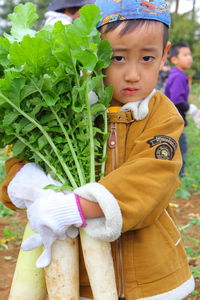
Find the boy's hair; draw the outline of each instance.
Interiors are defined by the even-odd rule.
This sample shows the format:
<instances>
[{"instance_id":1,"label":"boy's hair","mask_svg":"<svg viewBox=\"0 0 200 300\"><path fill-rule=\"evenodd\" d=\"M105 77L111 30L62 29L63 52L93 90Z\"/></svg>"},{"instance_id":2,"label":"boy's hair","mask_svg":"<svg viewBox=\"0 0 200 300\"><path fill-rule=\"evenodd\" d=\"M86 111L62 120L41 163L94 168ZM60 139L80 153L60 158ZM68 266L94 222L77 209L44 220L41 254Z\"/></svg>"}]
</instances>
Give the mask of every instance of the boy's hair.
<instances>
[{"instance_id":1,"label":"boy's hair","mask_svg":"<svg viewBox=\"0 0 200 300\"><path fill-rule=\"evenodd\" d=\"M184 42L180 42L178 43L173 45L170 50L169 53L170 60L172 57L177 57L179 53L179 50L182 48L190 48L188 44Z\"/></svg>"},{"instance_id":2,"label":"boy's hair","mask_svg":"<svg viewBox=\"0 0 200 300\"><path fill-rule=\"evenodd\" d=\"M112 22L107 24L102 27L104 33L107 33L112 31L116 29L122 22L125 24L123 28L121 30L119 34L121 36L134 30L135 29L144 25L144 26L148 26L150 23L155 22L159 22L154 20L135 19L135 20L122 21L118 21ZM168 26L163 23L163 52L165 48L168 41Z\"/></svg>"},{"instance_id":3,"label":"boy's hair","mask_svg":"<svg viewBox=\"0 0 200 300\"><path fill-rule=\"evenodd\" d=\"M66 10L68 10L71 15L73 15L78 11L80 11L78 10L82 7L79 6L77 7L75 7L65 8L57 10L57 12L61 13L65 13Z\"/></svg>"}]
</instances>

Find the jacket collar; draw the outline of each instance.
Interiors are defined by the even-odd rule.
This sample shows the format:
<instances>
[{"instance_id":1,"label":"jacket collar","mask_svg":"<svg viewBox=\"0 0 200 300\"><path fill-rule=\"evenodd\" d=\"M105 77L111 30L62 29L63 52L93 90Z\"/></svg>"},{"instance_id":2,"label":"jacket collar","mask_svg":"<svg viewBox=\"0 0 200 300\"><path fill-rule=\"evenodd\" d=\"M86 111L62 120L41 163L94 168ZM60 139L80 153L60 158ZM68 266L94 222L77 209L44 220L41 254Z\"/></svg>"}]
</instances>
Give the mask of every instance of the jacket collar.
<instances>
[{"instance_id":1,"label":"jacket collar","mask_svg":"<svg viewBox=\"0 0 200 300\"><path fill-rule=\"evenodd\" d=\"M142 120L147 116L149 109L148 105L151 99L156 92L156 89L154 89L146 98L135 102L131 102L124 104L120 110L122 112L126 112L124 111L130 110L132 113L133 118L136 120Z\"/></svg>"}]
</instances>

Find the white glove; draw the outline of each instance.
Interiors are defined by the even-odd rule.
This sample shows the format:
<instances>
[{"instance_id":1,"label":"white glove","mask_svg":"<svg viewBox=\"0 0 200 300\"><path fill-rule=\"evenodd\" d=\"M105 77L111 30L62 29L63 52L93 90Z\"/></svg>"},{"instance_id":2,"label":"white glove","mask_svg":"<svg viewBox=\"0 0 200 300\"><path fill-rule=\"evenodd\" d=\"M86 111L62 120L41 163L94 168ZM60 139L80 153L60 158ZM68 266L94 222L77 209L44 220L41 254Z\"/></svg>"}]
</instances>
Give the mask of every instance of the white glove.
<instances>
[{"instance_id":1,"label":"white glove","mask_svg":"<svg viewBox=\"0 0 200 300\"><path fill-rule=\"evenodd\" d=\"M67 235L74 238L78 233L78 229L74 230L75 227L84 227L85 223L80 204L78 195L71 193L66 195L61 192L55 192L51 190L46 190L30 188L24 187L24 193L27 198L33 197L38 199L27 209L27 215L30 222L30 226L34 231L38 233L27 239L22 245L22 250L31 250L37 247L42 245L44 246L44 250L42 254L37 261L36 267L41 268L46 267L50 263L51 257L51 249L52 245L57 239L61 240L65 239Z\"/></svg>"},{"instance_id":2,"label":"white glove","mask_svg":"<svg viewBox=\"0 0 200 300\"><path fill-rule=\"evenodd\" d=\"M199 109L193 117L193 119L197 128L200 129L200 111Z\"/></svg>"},{"instance_id":3,"label":"white glove","mask_svg":"<svg viewBox=\"0 0 200 300\"><path fill-rule=\"evenodd\" d=\"M43 190L43 186L44 187L50 184L54 184L61 187L61 184L53 179L49 174L47 176L41 167L34 163L28 163L21 168L16 174L8 186L8 194L12 202L16 207L24 209L30 207L37 199L43 195L46 200L46 194L54 191L49 190ZM58 237L54 235L50 231L49 235L48 242L46 242L46 247L43 253L38 261L38 266L47 265L47 261L49 264L50 258L50 254L51 246ZM26 242L25 245L26 250L30 250L44 244L42 241L42 237L38 234L31 237L26 248ZM74 226L72 226L67 229L66 235L63 235L63 239L68 237L75 238L78 234L78 229ZM36 190L41 192L37 194Z\"/></svg>"},{"instance_id":4,"label":"white glove","mask_svg":"<svg viewBox=\"0 0 200 300\"><path fill-rule=\"evenodd\" d=\"M192 104L189 105L189 110L187 112L189 115L194 116L198 111L198 109L196 105Z\"/></svg>"},{"instance_id":5,"label":"white glove","mask_svg":"<svg viewBox=\"0 0 200 300\"><path fill-rule=\"evenodd\" d=\"M197 105L191 104L190 103L190 107L188 111L187 112L193 119L197 128L200 129L200 110L195 106Z\"/></svg>"},{"instance_id":6,"label":"white glove","mask_svg":"<svg viewBox=\"0 0 200 300\"><path fill-rule=\"evenodd\" d=\"M41 189L50 184L55 184L53 185L61 186L61 183L60 183L52 178L50 174L46 175L46 174L40 166L34 163L29 163L25 165L16 173L16 174L9 184L8 187L8 194L10 199L15 206L22 209L28 208L36 199L34 197L26 198L23 192L24 186L41 188Z\"/></svg>"}]
</instances>

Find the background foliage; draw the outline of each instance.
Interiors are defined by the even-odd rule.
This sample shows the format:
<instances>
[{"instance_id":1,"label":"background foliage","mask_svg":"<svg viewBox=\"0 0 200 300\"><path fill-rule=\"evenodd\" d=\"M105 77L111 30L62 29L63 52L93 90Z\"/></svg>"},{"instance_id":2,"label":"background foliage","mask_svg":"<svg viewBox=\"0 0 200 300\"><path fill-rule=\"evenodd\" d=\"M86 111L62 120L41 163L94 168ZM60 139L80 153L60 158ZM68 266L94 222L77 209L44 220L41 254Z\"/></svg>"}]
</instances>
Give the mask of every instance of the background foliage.
<instances>
[{"instance_id":1,"label":"background foliage","mask_svg":"<svg viewBox=\"0 0 200 300\"><path fill-rule=\"evenodd\" d=\"M200 163L199 165L200 159L200 130L196 128L194 123L192 119L187 117L189 123L185 130L186 132L188 144L188 149L189 147L186 163L186 174L188 175L182 178L182 183L176 194L177 199L178 198L187 199L191 196L192 192L194 194L200 194ZM200 107L200 85L196 83L192 85L190 99L190 103L193 103L199 107Z\"/></svg>"},{"instance_id":2,"label":"background foliage","mask_svg":"<svg viewBox=\"0 0 200 300\"><path fill-rule=\"evenodd\" d=\"M37 13L39 14L40 18L38 22L37 21L36 29L40 28L42 25L44 17L44 13L46 12L46 8L48 5L50 1L51 0L29 0L31 1L25 0L0 0L0 36L3 35L4 32L9 32L10 26L11 25L9 21L8 20L8 14L13 12L14 7L20 3L32 2L33 3L37 5Z\"/></svg>"},{"instance_id":3,"label":"background foliage","mask_svg":"<svg viewBox=\"0 0 200 300\"><path fill-rule=\"evenodd\" d=\"M193 79L200 79L200 25L197 21L196 17L194 16L193 16L192 12L190 12L182 15L176 14L172 14L172 26L169 33L170 35L170 40L172 44L172 45L179 42L187 42L190 47L192 51L194 61L192 67L189 71L189 75L193 76Z\"/></svg>"}]
</instances>

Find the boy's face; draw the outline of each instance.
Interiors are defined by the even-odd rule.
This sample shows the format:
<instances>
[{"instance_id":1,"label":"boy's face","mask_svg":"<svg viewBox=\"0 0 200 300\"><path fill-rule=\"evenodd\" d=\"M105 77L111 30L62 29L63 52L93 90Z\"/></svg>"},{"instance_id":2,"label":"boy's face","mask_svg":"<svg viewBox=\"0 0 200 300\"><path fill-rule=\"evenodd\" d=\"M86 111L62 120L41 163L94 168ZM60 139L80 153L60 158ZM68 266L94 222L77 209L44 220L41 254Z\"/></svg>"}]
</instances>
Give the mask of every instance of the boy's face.
<instances>
[{"instance_id":1,"label":"boy's face","mask_svg":"<svg viewBox=\"0 0 200 300\"><path fill-rule=\"evenodd\" d=\"M158 22L149 22L148 26L143 25L127 33L120 36L119 34L124 24L120 24L115 30L107 33L102 33L102 39L105 39L109 41L113 50L113 55L111 65L103 72L106 76L104 81L106 86L111 85L113 86L113 97L111 103L111 105L121 106L129 102L134 102L146 98L152 91L156 85L159 71L161 66L163 65L168 51L170 47L169 41L163 55L163 24Z\"/></svg>"},{"instance_id":2,"label":"boy's face","mask_svg":"<svg viewBox=\"0 0 200 300\"><path fill-rule=\"evenodd\" d=\"M179 49L179 52L177 56L171 58L172 63L181 70L184 71L190 68L192 64L193 61L191 52L189 48L187 47L183 47Z\"/></svg>"},{"instance_id":3,"label":"boy's face","mask_svg":"<svg viewBox=\"0 0 200 300\"><path fill-rule=\"evenodd\" d=\"M64 13L70 17L74 20L78 18L80 16L79 11L79 9L82 7L74 7L70 8L66 8Z\"/></svg>"}]
</instances>

